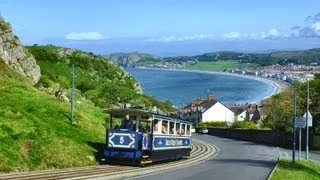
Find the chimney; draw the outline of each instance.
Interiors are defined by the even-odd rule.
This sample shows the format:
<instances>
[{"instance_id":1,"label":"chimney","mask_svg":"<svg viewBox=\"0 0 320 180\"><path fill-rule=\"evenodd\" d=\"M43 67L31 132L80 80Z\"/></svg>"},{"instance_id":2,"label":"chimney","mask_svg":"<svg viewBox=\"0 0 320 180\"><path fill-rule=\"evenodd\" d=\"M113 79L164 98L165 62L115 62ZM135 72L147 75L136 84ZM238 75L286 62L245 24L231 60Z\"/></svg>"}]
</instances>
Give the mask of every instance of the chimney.
<instances>
[{"instance_id":1,"label":"chimney","mask_svg":"<svg viewBox=\"0 0 320 180\"><path fill-rule=\"evenodd\" d=\"M197 105L200 105L204 100L200 97L197 99Z\"/></svg>"},{"instance_id":2,"label":"chimney","mask_svg":"<svg viewBox=\"0 0 320 180\"><path fill-rule=\"evenodd\" d=\"M192 101L191 106L192 107L193 107L198 103L196 101Z\"/></svg>"},{"instance_id":3,"label":"chimney","mask_svg":"<svg viewBox=\"0 0 320 180\"><path fill-rule=\"evenodd\" d=\"M216 97L213 95L208 95L208 100L216 100Z\"/></svg>"}]
</instances>

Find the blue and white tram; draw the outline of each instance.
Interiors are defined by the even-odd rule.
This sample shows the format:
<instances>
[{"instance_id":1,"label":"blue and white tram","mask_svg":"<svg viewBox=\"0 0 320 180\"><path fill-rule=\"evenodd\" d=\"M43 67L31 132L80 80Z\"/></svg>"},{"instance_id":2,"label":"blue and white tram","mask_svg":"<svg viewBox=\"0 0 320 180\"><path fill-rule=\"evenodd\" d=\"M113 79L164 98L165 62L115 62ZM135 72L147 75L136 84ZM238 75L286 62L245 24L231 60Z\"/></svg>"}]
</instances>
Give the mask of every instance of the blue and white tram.
<instances>
[{"instance_id":1,"label":"blue and white tram","mask_svg":"<svg viewBox=\"0 0 320 180\"><path fill-rule=\"evenodd\" d=\"M116 109L109 109L104 111L110 115L110 126L107 132L106 141L106 146L104 152L107 161L116 162L129 162L142 165L158 161L183 158L184 157L190 156L191 146L191 123L186 121L167 116L156 114L141 109L120 108ZM124 119L119 119L119 118L127 117Z\"/></svg>"}]
</instances>

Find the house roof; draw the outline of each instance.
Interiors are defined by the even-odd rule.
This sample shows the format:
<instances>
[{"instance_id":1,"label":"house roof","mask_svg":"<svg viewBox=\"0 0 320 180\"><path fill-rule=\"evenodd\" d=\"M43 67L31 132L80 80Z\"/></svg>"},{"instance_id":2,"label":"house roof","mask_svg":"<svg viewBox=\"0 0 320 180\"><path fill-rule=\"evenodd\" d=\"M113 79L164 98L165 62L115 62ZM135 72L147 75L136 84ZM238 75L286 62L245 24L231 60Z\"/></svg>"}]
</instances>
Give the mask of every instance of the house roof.
<instances>
[{"instance_id":1,"label":"house roof","mask_svg":"<svg viewBox=\"0 0 320 180\"><path fill-rule=\"evenodd\" d=\"M197 107L201 108L205 111L217 103L218 101L211 99L209 100L204 100L199 104L198 105L196 101L195 104L193 107ZM188 109L192 107L192 102L189 104L184 108L182 109Z\"/></svg>"},{"instance_id":2,"label":"house roof","mask_svg":"<svg viewBox=\"0 0 320 180\"><path fill-rule=\"evenodd\" d=\"M246 112L246 108L241 106L234 106L232 107L227 107L232 111L233 111L235 115L238 115L244 112L245 110Z\"/></svg>"}]
</instances>

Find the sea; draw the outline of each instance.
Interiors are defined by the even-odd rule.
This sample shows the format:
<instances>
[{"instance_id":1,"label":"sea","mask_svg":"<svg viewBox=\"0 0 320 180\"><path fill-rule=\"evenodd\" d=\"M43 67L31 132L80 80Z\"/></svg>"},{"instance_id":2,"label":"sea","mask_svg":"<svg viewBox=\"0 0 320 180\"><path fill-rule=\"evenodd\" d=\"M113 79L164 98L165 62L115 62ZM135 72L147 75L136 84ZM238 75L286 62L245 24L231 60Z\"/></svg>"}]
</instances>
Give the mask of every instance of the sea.
<instances>
[{"instance_id":1,"label":"sea","mask_svg":"<svg viewBox=\"0 0 320 180\"><path fill-rule=\"evenodd\" d=\"M195 72L193 71L166 70L160 69L136 68L126 68L125 70L131 74L140 82L143 92L153 96L161 100L170 100L176 107L180 107L185 104L186 105L192 101L200 97L205 98L209 95L215 95L218 101L219 101L226 105L235 105L259 102L263 99L268 97L276 91L276 86L261 79L249 78L242 76L237 76L221 73Z\"/></svg>"}]
</instances>

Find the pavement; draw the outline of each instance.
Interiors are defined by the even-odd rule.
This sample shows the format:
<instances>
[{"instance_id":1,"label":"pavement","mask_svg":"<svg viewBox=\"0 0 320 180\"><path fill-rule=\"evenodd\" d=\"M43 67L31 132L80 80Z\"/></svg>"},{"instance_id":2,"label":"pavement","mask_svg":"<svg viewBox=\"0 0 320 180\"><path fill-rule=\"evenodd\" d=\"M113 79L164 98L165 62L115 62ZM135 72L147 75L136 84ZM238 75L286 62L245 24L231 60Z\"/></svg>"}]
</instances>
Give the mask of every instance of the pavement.
<instances>
[{"instance_id":1,"label":"pavement","mask_svg":"<svg viewBox=\"0 0 320 180\"><path fill-rule=\"evenodd\" d=\"M291 159L292 159L292 149L289 149L279 148L280 157L282 158ZM320 165L320 153L311 151L309 153L309 158L308 156L309 160L310 160ZM301 160L305 160L306 158L306 151L302 151L301 154ZM298 160L299 160L299 152L300 151L296 150L295 155L295 159Z\"/></svg>"},{"instance_id":2,"label":"pavement","mask_svg":"<svg viewBox=\"0 0 320 180\"><path fill-rule=\"evenodd\" d=\"M164 172L150 176L142 176L135 178L141 180L194 180L194 179L201 180L210 180L214 179L221 180L266 180L276 164L279 156L279 148L267 146L244 141L240 141L212 136L206 135L195 135L192 137L209 143L214 144L219 152L216 156L200 164L193 166L167 172Z\"/></svg>"}]
</instances>

